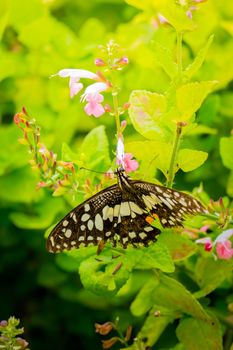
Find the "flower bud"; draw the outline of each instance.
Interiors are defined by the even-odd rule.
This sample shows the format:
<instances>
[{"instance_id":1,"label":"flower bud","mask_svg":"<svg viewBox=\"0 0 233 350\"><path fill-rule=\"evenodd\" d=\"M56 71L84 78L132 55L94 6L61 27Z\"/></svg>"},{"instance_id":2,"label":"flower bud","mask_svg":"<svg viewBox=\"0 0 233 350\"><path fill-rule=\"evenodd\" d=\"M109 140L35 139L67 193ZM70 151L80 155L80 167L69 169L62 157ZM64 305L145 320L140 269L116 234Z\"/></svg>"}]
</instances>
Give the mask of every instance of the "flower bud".
<instances>
[{"instance_id":1,"label":"flower bud","mask_svg":"<svg viewBox=\"0 0 233 350\"><path fill-rule=\"evenodd\" d=\"M99 67L106 66L106 64L102 59L98 58L97 59L96 58L94 62L95 64L95 65Z\"/></svg>"}]
</instances>

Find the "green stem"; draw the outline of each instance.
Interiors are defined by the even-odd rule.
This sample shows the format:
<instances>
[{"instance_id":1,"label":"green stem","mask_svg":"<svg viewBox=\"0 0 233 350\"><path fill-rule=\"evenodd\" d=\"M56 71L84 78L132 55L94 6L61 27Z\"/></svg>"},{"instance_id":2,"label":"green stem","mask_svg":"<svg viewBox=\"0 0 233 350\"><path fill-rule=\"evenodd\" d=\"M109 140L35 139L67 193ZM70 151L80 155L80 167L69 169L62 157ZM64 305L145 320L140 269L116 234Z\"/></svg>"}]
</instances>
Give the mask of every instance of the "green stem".
<instances>
[{"instance_id":1,"label":"green stem","mask_svg":"<svg viewBox=\"0 0 233 350\"><path fill-rule=\"evenodd\" d=\"M115 120L116 124L117 134L117 139L120 135L121 137L122 131L121 133L120 118L119 114L118 101L117 93L114 88L112 94L113 100L113 104Z\"/></svg>"},{"instance_id":2,"label":"green stem","mask_svg":"<svg viewBox=\"0 0 233 350\"><path fill-rule=\"evenodd\" d=\"M179 123L177 123L176 133L174 142L173 147L168 174L166 186L172 188L175 175L175 165L178 151L179 147L182 130L183 125L182 125Z\"/></svg>"},{"instance_id":3,"label":"green stem","mask_svg":"<svg viewBox=\"0 0 233 350\"><path fill-rule=\"evenodd\" d=\"M181 32L177 32L177 57L178 73L180 79L181 77L183 68L182 65L182 49L183 33Z\"/></svg>"}]
</instances>

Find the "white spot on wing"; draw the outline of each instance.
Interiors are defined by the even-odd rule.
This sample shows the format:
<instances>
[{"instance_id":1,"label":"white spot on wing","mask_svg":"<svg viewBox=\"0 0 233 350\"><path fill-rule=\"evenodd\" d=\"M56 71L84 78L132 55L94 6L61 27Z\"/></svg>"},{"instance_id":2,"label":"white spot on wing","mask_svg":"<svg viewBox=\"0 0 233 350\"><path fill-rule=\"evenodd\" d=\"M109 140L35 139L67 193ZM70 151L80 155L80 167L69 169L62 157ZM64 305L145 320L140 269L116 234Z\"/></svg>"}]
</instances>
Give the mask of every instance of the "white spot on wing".
<instances>
[{"instance_id":1,"label":"white spot on wing","mask_svg":"<svg viewBox=\"0 0 233 350\"><path fill-rule=\"evenodd\" d=\"M85 212L88 212L90 209L90 205L89 204L85 204L84 207Z\"/></svg>"},{"instance_id":2,"label":"white spot on wing","mask_svg":"<svg viewBox=\"0 0 233 350\"><path fill-rule=\"evenodd\" d=\"M140 231L139 236L141 239L145 239L147 236L147 234L143 232L141 232Z\"/></svg>"},{"instance_id":3,"label":"white spot on wing","mask_svg":"<svg viewBox=\"0 0 233 350\"><path fill-rule=\"evenodd\" d=\"M63 226L65 227L70 223L66 220L63 221Z\"/></svg>"},{"instance_id":4,"label":"white spot on wing","mask_svg":"<svg viewBox=\"0 0 233 350\"><path fill-rule=\"evenodd\" d=\"M130 214L130 210L129 203L127 202L122 202L120 206L120 215L123 216L129 216Z\"/></svg>"},{"instance_id":5,"label":"white spot on wing","mask_svg":"<svg viewBox=\"0 0 233 350\"><path fill-rule=\"evenodd\" d=\"M90 219L87 223L87 226L89 230L92 230L94 226L94 222L91 220Z\"/></svg>"},{"instance_id":6,"label":"white spot on wing","mask_svg":"<svg viewBox=\"0 0 233 350\"><path fill-rule=\"evenodd\" d=\"M100 214L98 214L100 213L96 214L95 219L95 227L100 231L104 230L103 229L103 220Z\"/></svg>"},{"instance_id":7,"label":"white spot on wing","mask_svg":"<svg viewBox=\"0 0 233 350\"><path fill-rule=\"evenodd\" d=\"M144 231L147 232L153 231L153 227L149 226L145 227L144 226Z\"/></svg>"},{"instance_id":8,"label":"white spot on wing","mask_svg":"<svg viewBox=\"0 0 233 350\"><path fill-rule=\"evenodd\" d=\"M135 203L131 201L130 200L129 204L132 211L138 214L143 214L143 210Z\"/></svg>"},{"instance_id":9,"label":"white spot on wing","mask_svg":"<svg viewBox=\"0 0 233 350\"><path fill-rule=\"evenodd\" d=\"M85 222L86 221L90 218L90 215L85 213L85 214L82 215L81 220L81 221Z\"/></svg>"},{"instance_id":10,"label":"white spot on wing","mask_svg":"<svg viewBox=\"0 0 233 350\"><path fill-rule=\"evenodd\" d=\"M131 239L135 238L136 237L136 233L134 232L129 232L128 234Z\"/></svg>"},{"instance_id":11,"label":"white spot on wing","mask_svg":"<svg viewBox=\"0 0 233 350\"><path fill-rule=\"evenodd\" d=\"M72 231L69 229L67 229L64 234L67 238L70 238L72 234Z\"/></svg>"}]
</instances>

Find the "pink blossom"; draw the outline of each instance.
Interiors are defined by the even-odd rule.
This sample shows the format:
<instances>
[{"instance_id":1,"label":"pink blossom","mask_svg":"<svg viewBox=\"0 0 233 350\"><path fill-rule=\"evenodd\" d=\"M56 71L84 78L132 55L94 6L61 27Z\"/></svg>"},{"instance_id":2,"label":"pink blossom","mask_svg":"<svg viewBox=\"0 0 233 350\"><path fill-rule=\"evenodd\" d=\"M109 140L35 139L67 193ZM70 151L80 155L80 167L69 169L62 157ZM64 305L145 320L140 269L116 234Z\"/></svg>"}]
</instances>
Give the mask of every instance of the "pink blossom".
<instances>
[{"instance_id":1,"label":"pink blossom","mask_svg":"<svg viewBox=\"0 0 233 350\"><path fill-rule=\"evenodd\" d=\"M57 75L63 78L67 78L68 77L70 78L69 83L70 93L70 97L72 98L83 88L83 84L79 82L81 78L85 78L95 80L99 80L99 79L98 75L90 71L81 69L62 69L57 73L51 76L52 77L57 76Z\"/></svg>"},{"instance_id":2,"label":"pink blossom","mask_svg":"<svg viewBox=\"0 0 233 350\"><path fill-rule=\"evenodd\" d=\"M196 240L196 243L204 244L205 250L207 251L211 251L215 246L216 248L216 252L219 259L230 259L233 255L232 243L229 239L233 234L233 229L230 229L223 232L212 242L212 240L210 237L206 237Z\"/></svg>"},{"instance_id":3,"label":"pink blossom","mask_svg":"<svg viewBox=\"0 0 233 350\"><path fill-rule=\"evenodd\" d=\"M222 242L217 242L216 246L216 250L217 254L220 259L229 259L233 256L233 252L232 245L231 241L227 240L226 240Z\"/></svg>"},{"instance_id":4,"label":"pink blossom","mask_svg":"<svg viewBox=\"0 0 233 350\"><path fill-rule=\"evenodd\" d=\"M101 115L105 113L105 110L101 103L102 103L104 99L102 95L100 94L89 94L85 96L85 100L88 102L84 108L85 111L87 115L93 115L97 118L101 116Z\"/></svg>"},{"instance_id":5,"label":"pink blossom","mask_svg":"<svg viewBox=\"0 0 233 350\"><path fill-rule=\"evenodd\" d=\"M125 153L124 159L125 167L126 172L132 172L137 170L139 166L139 164L136 160L132 159L133 157L134 156L130 153Z\"/></svg>"},{"instance_id":6,"label":"pink blossom","mask_svg":"<svg viewBox=\"0 0 233 350\"><path fill-rule=\"evenodd\" d=\"M211 251L213 247L212 239L209 237L206 237L196 240L196 243L204 244L204 247L205 251Z\"/></svg>"},{"instance_id":7,"label":"pink blossom","mask_svg":"<svg viewBox=\"0 0 233 350\"><path fill-rule=\"evenodd\" d=\"M116 164L122 166L123 170L124 168L126 172L131 172L137 170L137 169L139 166L138 162L136 160L132 159L133 157L134 156L130 153L124 153L124 143L123 138L121 135L118 139L117 145L116 156Z\"/></svg>"},{"instance_id":8,"label":"pink blossom","mask_svg":"<svg viewBox=\"0 0 233 350\"><path fill-rule=\"evenodd\" d=\"M199 231L203 232L207 232L207 231L210 227L210 225L205 225L199 229L201 230Z\"/></svg>"}]
</instances>

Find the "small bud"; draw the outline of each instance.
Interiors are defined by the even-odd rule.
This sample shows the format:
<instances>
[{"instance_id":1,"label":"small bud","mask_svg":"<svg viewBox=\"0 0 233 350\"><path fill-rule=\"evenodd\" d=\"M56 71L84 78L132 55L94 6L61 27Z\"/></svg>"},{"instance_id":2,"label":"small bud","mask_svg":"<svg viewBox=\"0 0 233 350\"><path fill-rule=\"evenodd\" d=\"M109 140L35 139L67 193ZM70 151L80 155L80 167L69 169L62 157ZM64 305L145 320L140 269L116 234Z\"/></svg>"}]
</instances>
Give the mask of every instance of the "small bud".
<instances>
[{"instance_id":1,"label":"small bud","mask_svg":"<svg viewBox=\"0 0 233 350\"><path fill-rule=\"evenodd\" d=\"M181 122L177 122L177 126L182 127L188 126L187 125L188 123L184 121L179 121Z\"/></svg>"},{"instance_id":2,"label":"small bud","mask_svg":"<svg viewBox=\"0 0 233 350\"><path fill-rule=\"evenodd\" d=\"M108 104L107 103L104 107L105 112L109 112L108 113L112 112L112 109L110 105Z\"/></svg>"},{"instance_id":3,"label":"small bud","mask_svg":"<svg viewBox=\"0 0 233 350\"><path fill-rule=\"evenodd\" d=\"M8 324L9 323L5 320L2 320L0 323L0 327L6 327Z\"/></svg>"},{"instance_id":4,"label":"small bud","mask_svg":"<svg viewBox=\"0 0 233 350\"><path fill-rule=\"evenodd\" d=\"M158 13L158 19L161 25L162 24L168 24L169 22L168 21L162 14Z\"/></svg>"},{"instance_id":5,"label":"small bud","mask_svg":"<svg viewBox=\"0 0 233 350\"><path fill-rule=\"evenodd\" d=\"M125 129L127 125L127 121L125 120L124 119L121 123L121 131L123 132Z\"/></svg>"},{"instance_id":6,"label":"small bud","mask_svg":"<svg viewBox=\"0 0 233 350\"><path fill-rule=\"evenodd\" d=\"M21 350L25 349L28 345L29 343L25 340L19 337L17 339L16 337L17 345L18 343L21 347Z\"/></svg>"},{"instance_id":7,"label":"small bud","mask_svg":"<svg viewBox=\"0 0 233 350\"><path fill-rule=\"evenodd\" d=\"M125 110L129 109L130 105L129 101L128 103L127 101L125 104L124 102L123 109L124 110Z\"/></svg>"},{"instance_id":8,"label":"small bud","mask_svg":"<svg viewBox=\"0 0 233 350\"><path fill-rule=\"evenodd\" d=\"M130 340L132 332L132 327L130 324L127 328L127 329L125 337L125 341L128 342Z\"/></svg>"},{"instance_id":9,"label":"small bud","mask_svg":"<svg viewBox=\"0 0 233 350\"><path fill-rule=\"evenodd\" d=\"M122 57L118 62L119 65L124 66L129 64L129 60L128 57Z\"/></svg>"},{"instance_id":10,"label":"small bud","mask_svg":"<svg viewBox=\"0 0 233 350\"><path fill-rule=\"evenodd\" d=\"M113 338L106 340L102 340L102 345L103 349L108 349L112 347L118 340L119 340L121 339L117 337L113 337Z\"/></svg>"},{"instance_id":11,"label":"small bud","mask_svg":"<svg viewBox=\"0 0 233 350\"><path fill-rule=\"evenodd\" d=\"M28 114L25 107L22 108L22 113L28 116Z\"/></svg>"},{"instance_id":12,"label":"small bud","mask_svg":"<svg viewBox=\"0 0 233 350\"><path fill-rule=\"evenodd\" d=\"M209 251L208 252L212 250L212 243L210 242L206 242L204 247L205 251Z\"/></svg>"},{"instance_id":13,"label":"small bud","mask_svg":"<svg viewBox=\"0 0 233 350\"><path fill-rule=\"evenodd\" d=\"M104 66L106 66L106 64L102 59L98 58L97 59L96 58L94 62L95 64L95 65L99 67Z\"/></svg>"},{"instance_id":14,"label":"small bud","mask_svg":"<svg viewBox=\"0 0 233 350\"><path fill-rule=\"evenodd\" d=\"M156 310L154 313L155 318L156 317L160 317L161 315L161 311L160 310Z\"/></svg>"},{"instance_id":15,"label":"small bud","mask_svg":"<svg viewBox=\"0 0 233 350\"><path fill-rule=\"evenodd\" d=\"M106 335L110 333L109 332L113 329L113 323L111 322L107 322L103 324L101 324L95 323L95 329L96 333L98 333L102 335Z\"/></svg>"}]
</instances>

